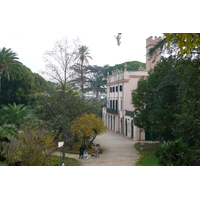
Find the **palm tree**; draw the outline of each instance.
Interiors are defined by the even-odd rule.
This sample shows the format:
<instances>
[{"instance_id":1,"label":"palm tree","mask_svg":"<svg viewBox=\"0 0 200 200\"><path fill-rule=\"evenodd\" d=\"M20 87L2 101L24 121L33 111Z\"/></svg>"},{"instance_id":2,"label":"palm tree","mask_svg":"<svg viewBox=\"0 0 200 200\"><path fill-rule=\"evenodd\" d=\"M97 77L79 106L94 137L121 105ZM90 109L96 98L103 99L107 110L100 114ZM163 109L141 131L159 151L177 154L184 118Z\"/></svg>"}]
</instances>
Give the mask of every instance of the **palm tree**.
<instances>
[{"instance_id":1,"label":"palm tree","mask_svg":"<svg viewBox=\"0 0 200 200\"><path fill-rule=\"evenodd\" d=\"M16 124L14 125L19 126L25 119L29 118L29 119L34 117L35 115L33 110L26 106L25 106L22 104L16 105L15 102L12 106L12 104L4 105L2 108L2 112L3 116L2 117L2 121L5 125L5 123L12 124Z\"/></svg>"},{"instance_id":2,"label":"palm tree","mask_svg":"<svg viewBox=\"0 0 200 200\"><path fill-rule=\"evenodd\" d=\"M0 92L1 90L1 79L4 72L8 79L9 79L13 72L15 72L17 67L21 64L18 60L17 54L10 49L11 48L7 49L4 46L0 51Z\"/></svg>"},{"instance_id":3,"label":"palm tree","mask_svg":"<svg viewBox=\"0 0 200 200\"><path fill-rule=\"evenodd\" d=\"M92 59L91 55L90 57L89 48L86 46L81 46L78 50L78 52L75 58L75 61L77 61L76 65L73 66L73 70L77 73L78 73L80 77L79 78L81 86L81 91L84 92L85 75L86 71L85 67L83 66L89 65L89 60L87 59Z\"/></svg>"},{"instance_id":4,"label":"palm tree","mask_svg":"<svg viewBox=\"0 0 200 200\"><path fill-rule=\"evenodd\" d=\"M108 66L103 67L97 66L88 66L87 68L87 72L90 74L90 78L89 76L88 78L90 85L87 89L88 91L92 91L96 94L96 98L99 98L99 94L101 93L105 93L106 91L106 86L105 86L107 82L105 77L104 72L107 68L106 67Z\"/></svg>"},{"instance_id":5,"label":"palm tree","mask_svg":"<svg viewBox=\"0 0 200 200\"><path fill-rule=\"evenodd\" d=\"M90 86L89 90L90 88L90 91L92 91L96 94L96 98L99 98L100 93L105 93L106 91L106 86L105 88L106 81L103 75L99 75L101 76L94 76L93 78L89 79Z\"/></svg>"}]
</instances>

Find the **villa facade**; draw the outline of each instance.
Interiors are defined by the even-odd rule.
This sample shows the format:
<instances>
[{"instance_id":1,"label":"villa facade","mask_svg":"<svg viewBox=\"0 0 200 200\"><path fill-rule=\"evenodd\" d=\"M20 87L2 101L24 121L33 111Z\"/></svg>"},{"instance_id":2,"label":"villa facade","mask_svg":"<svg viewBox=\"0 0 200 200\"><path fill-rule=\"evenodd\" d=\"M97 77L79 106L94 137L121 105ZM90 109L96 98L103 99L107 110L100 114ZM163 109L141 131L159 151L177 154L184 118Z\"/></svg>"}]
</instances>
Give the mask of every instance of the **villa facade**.
<instances>
[{"instance_id":1,"label":"villa facade","mask_svg":"<svg viewBox=\"0 0 200 200\"><path fill-rule=\"evenodd\" d=\"M137 88L138 82L142 77L146 78L148 75L148 71L155 66L156 63L160 60L160 56L157 57L155 62L147 56L146 65L146 69L141 68L137 71L126 71L126 65L124 71L117 70L113 71L111 75L108 74L107 79L107 94L106 101L107 99L106 105L103 109L102 117L105 124L108 130L119 133L128 137L136 141L147 140L148 138L147 134L141 131L138 127L134 125L134 122L132 117L134 108L132 104L132 99L131 95L132 91ZM147 48L146 46L147 52L151 45L154 44L161 38L155 38L149 37L146 42L147 42Z\"/></svg>"}]
</instances>

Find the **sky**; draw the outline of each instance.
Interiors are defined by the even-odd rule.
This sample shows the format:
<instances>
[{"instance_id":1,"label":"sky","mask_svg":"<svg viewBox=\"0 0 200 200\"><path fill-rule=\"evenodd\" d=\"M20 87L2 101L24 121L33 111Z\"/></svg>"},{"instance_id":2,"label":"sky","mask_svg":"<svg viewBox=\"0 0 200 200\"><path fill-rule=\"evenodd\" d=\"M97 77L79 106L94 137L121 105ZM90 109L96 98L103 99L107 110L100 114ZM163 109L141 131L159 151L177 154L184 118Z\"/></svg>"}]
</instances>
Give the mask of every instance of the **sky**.
<instances>
[{"instance_id":1,"label":"sky","mask_svg":"<svg viewBox=\"0 0 200 200\"><path fill-rule=\"evenodd\" d=\"M145 58L146 50L145 51L146 40L149 36L154 35L154 32L148 31L140 31L145 24L137 24L126 20L130 15L133 9L129 6L131 2L129 0L125 6L118 1L94 1L86 0L82 1L78 0L67 1L61 0L54 0L50 1L44 0L28 0L8 0L1 3L1 8L0 17L1 21L0 42L0 48L6 47L11 49L18 54L20 61L34 72L38 73L46 68L43 57L45 52L52 49L56 41L62 38L67 37L70 41L79 37L81 44L89 47L91 55L93 59L90 62L91 65L96 65L103 66L107 64L111 66L125 62L137 60L138 61L145 62ZM122 33L121 46L117 46L117 42L114 36L115 36L120 32ZM157 35L161 34L160 31Z\"/></svg>"},{"instance_id":2,"label":"sky","mask_svg":"<svg viewBox=\"0 0 200 200\"><path fill-rule=\"evenodd\" d=\"M128 0L121 1L117 0L104 0L99 1L85 0L12 0L1 1L0 23L1 27L0 36L0 48L5 47L10 48L18 54L20 61L34 72L39 73L46 68L43 57L45 52L52 49L56 41L62 38L67 37L70 41L79 37L81 44L89 47L92 58L90 62L91 65L103 66L107 64L111 66L129 61L136 61L145 62L146 58L146 39L151 36L159 36L166 31L171 30L171 27L178 27L170 22L170 28L168 30L169 24L163 23L167 18L167 23L172 18L163 16L162 10L158 11L160 7L160 1L154 0L150 2L142 0L138 3ZM122 33L121 45L117 47L117 42L115 37L119 32ZM167 2L173 2L173 7L166 5L166 8L170 7L170 12L176 9L176 3L170 0ZM180 21L180 26L186 22ZM181 9L186 9L187 5Z\"/></svg>"}]
</instances>

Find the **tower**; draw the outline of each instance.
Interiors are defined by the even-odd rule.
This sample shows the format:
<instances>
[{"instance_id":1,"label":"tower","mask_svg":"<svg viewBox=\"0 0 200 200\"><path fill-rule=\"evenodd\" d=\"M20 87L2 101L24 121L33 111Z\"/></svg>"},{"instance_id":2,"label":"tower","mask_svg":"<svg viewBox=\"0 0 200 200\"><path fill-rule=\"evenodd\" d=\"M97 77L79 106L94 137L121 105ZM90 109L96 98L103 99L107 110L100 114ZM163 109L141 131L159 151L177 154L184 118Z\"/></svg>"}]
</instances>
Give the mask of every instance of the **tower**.
<instances>
[{"instance_id":1,"label":"tower","mask_svg":"<svg viewBox=\"0 0 200 200\"><path fill-rule=\"evenodd\" d=\"M154 40L152 36L146 39L146 71L148 71L153 68L154 68L154 67L157 63L158 62L159 62L161 58L161 54L160 54L159 50L156 50L156 51L152 57L151 59L148 55L147 55L149 51L149 49L150 49L157 43L161 40L161 37L157 37L159 38L155 37Z\"/></svg>"}]
</instances>

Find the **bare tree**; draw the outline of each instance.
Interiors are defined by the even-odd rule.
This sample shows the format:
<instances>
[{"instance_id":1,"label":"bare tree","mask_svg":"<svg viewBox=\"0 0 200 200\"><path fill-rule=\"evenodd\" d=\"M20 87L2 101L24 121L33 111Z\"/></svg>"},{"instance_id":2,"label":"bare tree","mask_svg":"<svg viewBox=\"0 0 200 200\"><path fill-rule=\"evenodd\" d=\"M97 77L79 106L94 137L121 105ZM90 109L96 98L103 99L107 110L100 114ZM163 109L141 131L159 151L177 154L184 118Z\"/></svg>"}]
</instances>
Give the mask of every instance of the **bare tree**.
<instances>
[{"instance_id":1,"label":"bare tree","mask_svg":"<svg viewBox=\"0 0 200 200\"><path fill-rule=\"evenodd\" d=\"M73 75L71 70L70 67L74 65L75 59L78 51L79 43L79 39L73 40L73 42L71 45L67 38L63 38L63 39L57 41L55 44L54 48L50 51L46 51L44 57L44 58L46 69L43 73L51 78L50 79L50 80L58 82L61 86L64 91L66 88L67 83L69 80Z\"/></svg>"}]
</instances>

